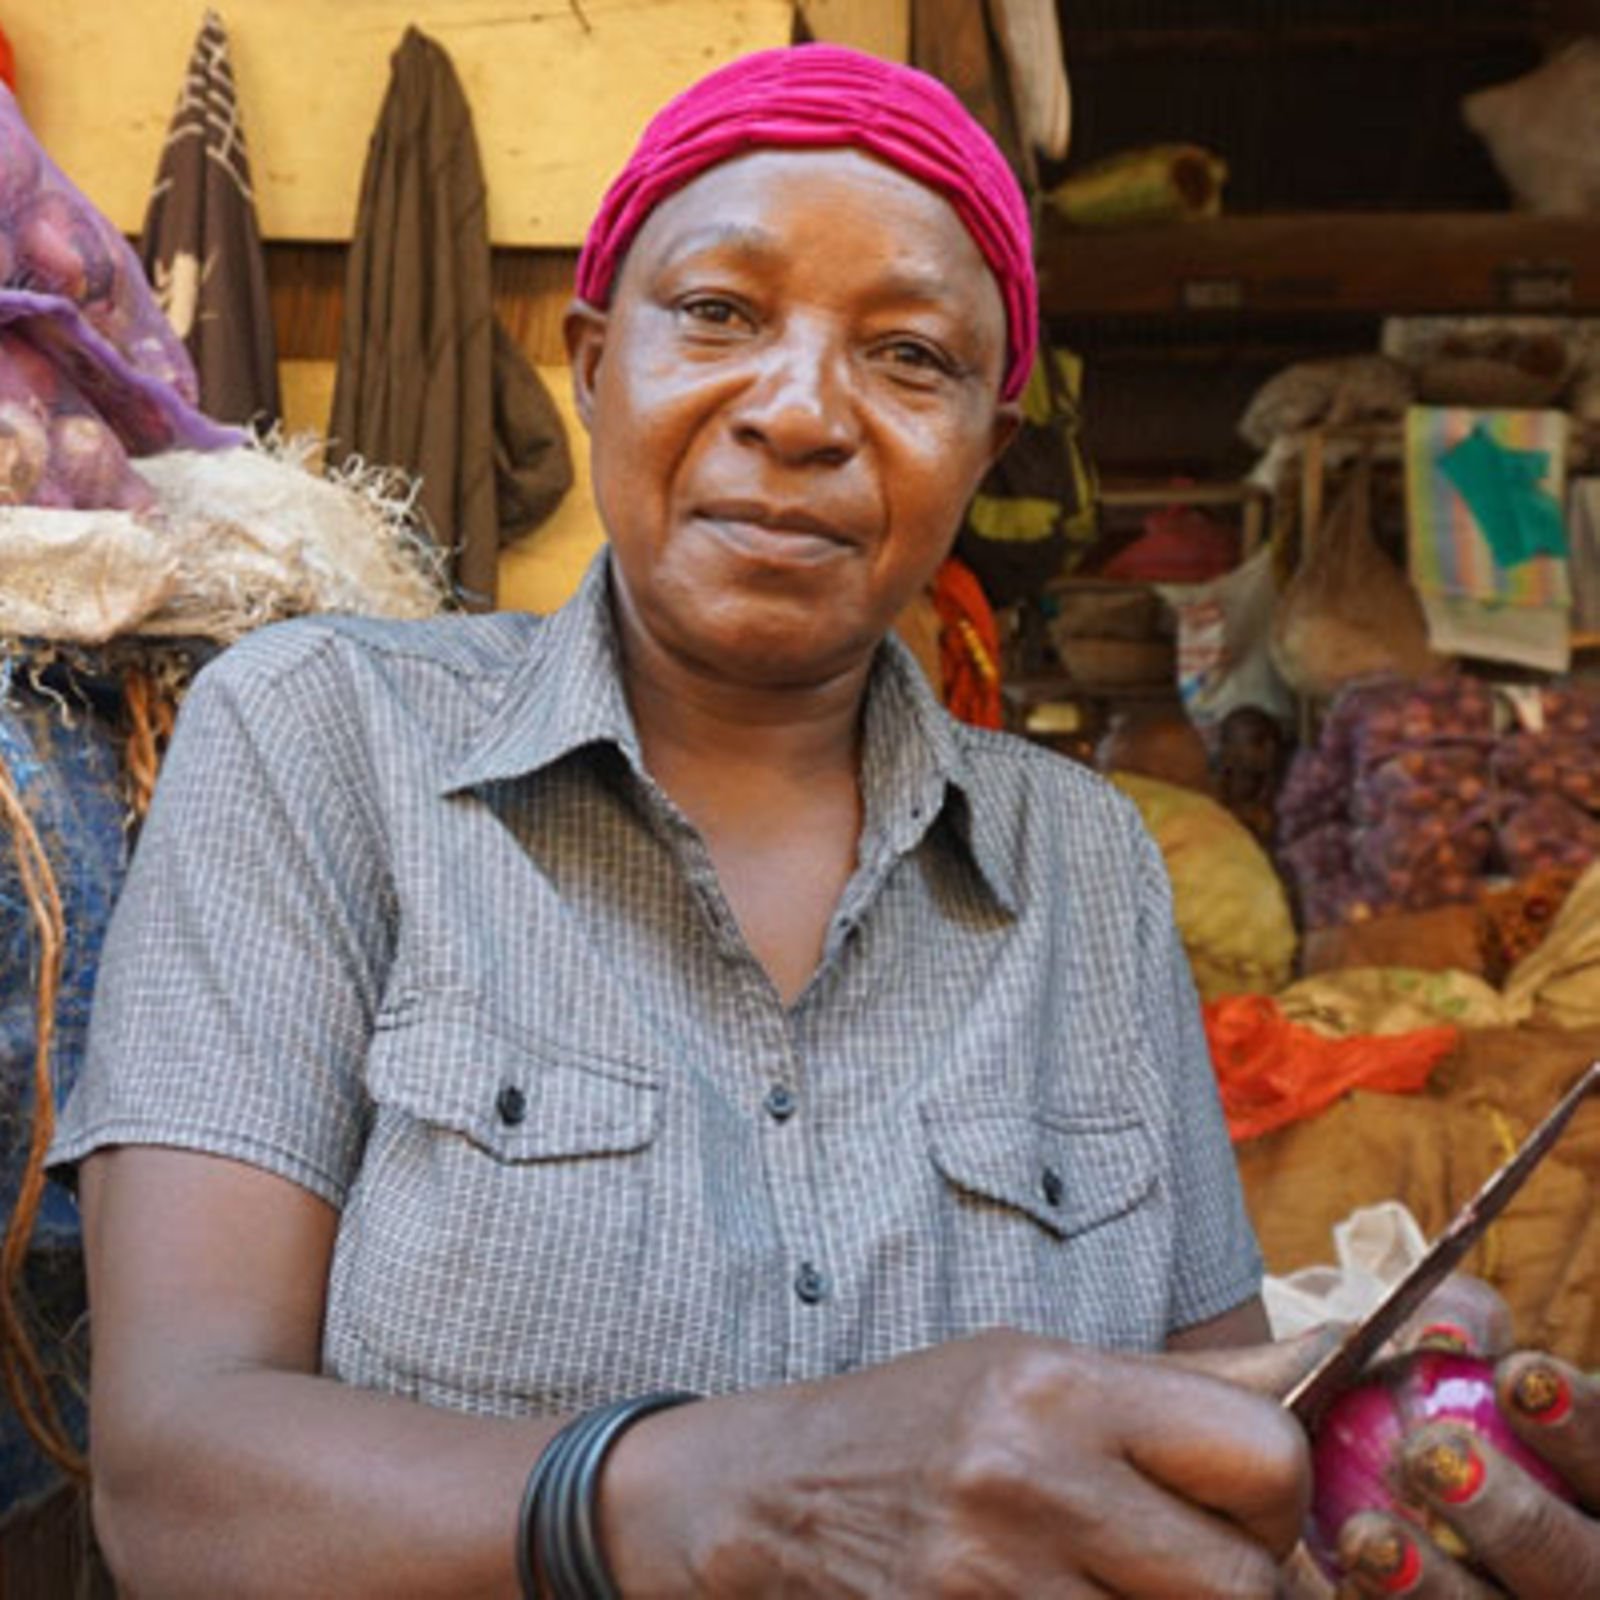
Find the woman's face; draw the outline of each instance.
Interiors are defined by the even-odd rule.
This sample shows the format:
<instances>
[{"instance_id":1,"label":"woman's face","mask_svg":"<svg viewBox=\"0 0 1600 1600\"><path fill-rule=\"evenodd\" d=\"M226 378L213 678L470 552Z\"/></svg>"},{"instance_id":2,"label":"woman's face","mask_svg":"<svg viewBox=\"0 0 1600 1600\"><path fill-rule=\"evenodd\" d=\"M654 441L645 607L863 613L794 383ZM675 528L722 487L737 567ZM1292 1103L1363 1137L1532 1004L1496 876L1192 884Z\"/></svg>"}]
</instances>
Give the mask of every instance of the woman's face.
<instances>
[{"instance_id":1,"label":"woman's face","mask_svg":"<svg viewBox=\"0 0 1600 1600\"><path fill-rule=\"evenodd\" d=\"M860 665L947 553L970 495L1015 426L1015 408L997 403L1007 332L999 290L969 233L944 199L895 170L855 151L756 152L713 168L657 207L632 243L605 314L577 305L567 321L579 411L590 431L595 494L614 552L625 639L735 682L778 687L820 683Z\"/></svg>"}]
</instances>

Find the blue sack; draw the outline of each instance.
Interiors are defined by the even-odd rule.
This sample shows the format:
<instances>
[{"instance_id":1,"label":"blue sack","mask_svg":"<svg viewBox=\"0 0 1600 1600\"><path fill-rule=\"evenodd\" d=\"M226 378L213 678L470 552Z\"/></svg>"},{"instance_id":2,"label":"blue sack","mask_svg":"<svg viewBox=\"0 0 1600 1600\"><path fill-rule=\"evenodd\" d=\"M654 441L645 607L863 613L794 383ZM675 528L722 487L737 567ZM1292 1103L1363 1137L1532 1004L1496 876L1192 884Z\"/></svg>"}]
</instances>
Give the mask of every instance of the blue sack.
<instances>
[{"instance_id":1,"label":"blue sack","mask_svg":"<svg viewBox=\"0 0 1600 1600\"><path fill-rule=\"evenodd\" d=\"M0 757L46 851L61 899L65 936L51 1063L55 1103L61 1106L81 1066L98 955L114 900L123 879L128 850L115 729L116 702L82 677L58 669L38 686L0 664ZM33 1127L38 943L33 914L24 893L11 829L0 824L0 1219L13 1216ZM40 1358L53 1373L82 1372L83 1289L79 1227L75 1203L68 1192L52 1182L45 1189L25 1272L26 1309ZM27 1434L10 1406L0 1407L0 1516L14 1503L49 1488L60 1475ZM56 1390L65 1418L82 1440L83 1412L75 1385L62 1381Z\"/></svg>"}]
</instances>

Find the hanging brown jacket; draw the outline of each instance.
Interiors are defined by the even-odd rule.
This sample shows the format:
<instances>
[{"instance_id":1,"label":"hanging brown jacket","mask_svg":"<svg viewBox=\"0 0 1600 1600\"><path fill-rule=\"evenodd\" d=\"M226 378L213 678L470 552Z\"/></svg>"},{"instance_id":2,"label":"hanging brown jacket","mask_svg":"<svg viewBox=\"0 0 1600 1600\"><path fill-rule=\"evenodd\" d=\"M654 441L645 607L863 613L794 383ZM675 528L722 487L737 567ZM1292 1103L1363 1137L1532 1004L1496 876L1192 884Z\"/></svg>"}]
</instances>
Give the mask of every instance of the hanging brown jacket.
<instances>
[{"instance_id":1,"label":"hanging brown jacket","mask_svg":"<svg viewBox=\"0 0 1600 1600\"><path fill-rule=\"evenodd\" d=\"M435 538L453 551L452 574L462 603L476 610L494 606L499 546L545 516L571 483L571 468L560 420L537 375L493 317L485 187L470 110L447 53L412 27L392 57L390 84L369 148L347 271L341 344L330 428L330 459L359 458L399 468L420 479L419 505Z\"/></svg>"}]
</instances>

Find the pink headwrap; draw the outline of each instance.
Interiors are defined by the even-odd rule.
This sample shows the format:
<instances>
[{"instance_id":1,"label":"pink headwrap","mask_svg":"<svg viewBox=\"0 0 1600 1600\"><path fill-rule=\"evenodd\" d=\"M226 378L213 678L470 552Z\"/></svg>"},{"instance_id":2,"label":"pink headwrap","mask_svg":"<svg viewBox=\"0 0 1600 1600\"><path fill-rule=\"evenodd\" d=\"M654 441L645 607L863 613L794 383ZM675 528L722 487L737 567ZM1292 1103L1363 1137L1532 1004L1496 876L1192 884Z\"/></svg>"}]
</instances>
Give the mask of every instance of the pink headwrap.
<instances>
[{"instance_id":1,"label":"pink headwrap","mask_svg":"<svg viewBox=\"0 0 1600 1600\"><path fill-rule=\"evenodd\" d=\"M657 204L715 164L757 148L847 147L865 150L938 192L952 205L984 256L1000 288L1008 323L1007 362L1000 394L1013 400L1025 386L1037 339L1037 294L1028 206L1013 173L989 136L944 85L927 74L846 48L817 44L756 52L717 69L668 103L648 124L633 155L609 188L588 233L577 265L577 295L596 306L606 305L618 267L638 231Z\"/></svg>"}]
</instances>

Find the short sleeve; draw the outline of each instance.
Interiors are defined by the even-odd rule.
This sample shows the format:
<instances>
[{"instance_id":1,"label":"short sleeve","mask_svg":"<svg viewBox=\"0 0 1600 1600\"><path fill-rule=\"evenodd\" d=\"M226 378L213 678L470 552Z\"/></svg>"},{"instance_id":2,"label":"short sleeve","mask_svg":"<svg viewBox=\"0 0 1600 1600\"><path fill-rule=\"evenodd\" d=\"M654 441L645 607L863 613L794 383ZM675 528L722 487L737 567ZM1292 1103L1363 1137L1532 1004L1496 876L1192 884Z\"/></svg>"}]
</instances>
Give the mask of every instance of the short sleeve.
<instances>
[{"instance_id":1,"label":"short sleeve","mask_svg":"<svg viewBox=\"0 0 1600 1600\"><path fill-rule=\"evenodd\" d=\"M1220 1101L1191 972L1173 918L1170 882L1157 846L1141 827L1139 931L1142 1015L1147 1047L1168 1088L1169 1169L1176 1222L1168 1330L1174 1332L1224 1313L1259 1293L1263 1260L1248 1216Z\"/></svg>"},{"instance_id":2,"label":"short sleeve","mask_svg":"<svg viewBox=\"0 0 1600 1600\"><path fill-rule=\"evenodd\" d=\"M225 1155L270 1170L340 1206L358 1164L365 1127L364 1061L392 941L392 890L360 725L341 682L335 639L292 622L254 635L202 671L189 692L104 945L83 1071L58 1125L50 1162L59 1169L108 1144L153 1144Z\"/></svg>"}]
</instances>

